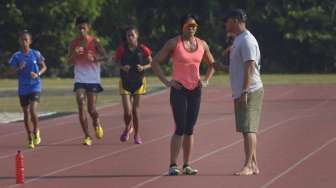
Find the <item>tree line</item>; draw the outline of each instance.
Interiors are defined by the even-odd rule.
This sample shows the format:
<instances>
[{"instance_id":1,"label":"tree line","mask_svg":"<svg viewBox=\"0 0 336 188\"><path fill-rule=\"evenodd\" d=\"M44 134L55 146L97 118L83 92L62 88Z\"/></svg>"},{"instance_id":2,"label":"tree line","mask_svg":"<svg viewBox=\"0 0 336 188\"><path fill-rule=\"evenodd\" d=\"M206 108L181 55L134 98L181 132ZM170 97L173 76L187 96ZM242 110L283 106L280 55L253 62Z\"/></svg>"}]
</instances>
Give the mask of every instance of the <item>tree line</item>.
<instances>
[{"instance_id":1,"label":"tree line","mask_svg":"<svg viewBox=\"0 0 336 188\"><path fill-rule=\"evenodd\" d=\"M140 33L140 40L152 48L154 55L167 40L180 33L179 18L186 13L191 13L198 16L200 23L197 35L206 40L210 47L215 57L219 62L223 59L222 52L225 45L225 31L224 24L221 18L230 8L243 8L248 15L247 26L259 42L262 55L262 71L272 73L325 73L336 72L336 2L332 0L250 0L239 0L233 1L223 0L94 0L13 0L1 0L0 8L0 77L5 77L8 66L7 62L10 55L19 49L18 35L23 29L28 29L33 35L33 48L39 49L46 58L48 67L48 76L72 77L72 67L66 61L67 48L70 41L76 34L74 23L75 17L79 15L87 15L91 20L94 35L98 37L105 48L112 53L120 43L121 31L126 25L132 24L138 26ZM109 62L103 66L103 76L114 76L117 72L113 62ZM169 72L171 66L167 65L165 70Z\"/></svg>"}]
</instances>

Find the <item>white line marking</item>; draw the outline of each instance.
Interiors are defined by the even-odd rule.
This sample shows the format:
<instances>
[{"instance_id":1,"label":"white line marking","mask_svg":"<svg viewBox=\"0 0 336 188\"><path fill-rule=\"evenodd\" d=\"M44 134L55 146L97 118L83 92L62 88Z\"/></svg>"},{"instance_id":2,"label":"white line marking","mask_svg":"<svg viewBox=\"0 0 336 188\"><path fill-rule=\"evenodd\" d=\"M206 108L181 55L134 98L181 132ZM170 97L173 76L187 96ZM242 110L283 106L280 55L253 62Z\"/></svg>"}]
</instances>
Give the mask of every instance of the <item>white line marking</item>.
<instances>
[{"instance_id":1,"label":"white line marking","mask_svg":"<svg viewBox=\"0 0 336 188\"><path fill-rule=\"evenodd\" d=\"M172 135L170 133L163 136L155 138L146 142L143 144L139 145L135 145L119 150L111 152L89 160L84 161L80 163L75 164L64 168L53 171L48 173L29 180L25 182L25 185L32 182L36 181L44 177L50 176L56 174L60 172L66 171L76 167L82 166L93 162L110 156L124 152L141 147L142 147L151 143L153 143L164 139ZM197 126L196 128L198 127L202 127L220 120L227 118L228 117L222 117L209 121L208 121L204 123ZM9 188L16 187L20 185L15 184L8 187Z\"/></svg>"},{"instance_id":2,"label":"white line marking","mask_svg":"<svg viewBox=\"0 0 336 188\"><path fill-rule=\"evenodd\" d=\"M41 130L54 127L56 126L65 125L69 123L70 122L59 123L53 124L49 122L47 125L40 126L40 128ZM4 138L6 137L18 135L22 134L26 134L26 131L17 131L19 132L7 133L9 134L0 135L0 138ZM144 100L149 98L149 97L161 94L167 91L167 89L163 89L165 90L160 90L144 96ZM77 116L78 113L76 112L73 114L72 114L60 117L61 118L55 118L48 121L57 121L62 118L65 119L74 118L72 117ZM97 109L99 110L103 110L106 108L110 107L114 107L121 104L120 103L119 101L118 103L114 103L98 107ZM106 113L100 113L101 116L106 115Z\"/></svg>"},{"instance_id":3,"label":"white line marking","mask_svg":"<svg viewBox=\"0 0 336 188\"><path fill-rule=\"evenodd\" d=\"M240 139L232 143L221 147L217 149L207 153L193 160L192 160L190 164L192 164L201 160L217 153L221 151L223 151L229 148L238 144L244 140L242 139ZM262 134L282 124L295 120L308 117L312 117L308 115L305 116L296 116L279 122L274 124L267 128L259 132ZM142 187L142 186L155 181L160 178L168 174L167 173L166 171L159 175L147 180L133 186L130 188L135 188Z\"/></svg>"},{"instance_id":4,"label":"white line marking","mask_svg":"<svg viewBox=\"0 0 336 188\"><path fill-rule=\"evenodd\" d=\"M307 114L303 115L297 115L287 119L274 124L262 130L257 134L259 135L265 133L276 127L277 127L282 124L292 121L309 117L311 117L314 115L310 115ZM192 164L203 159L208 157L219 152L227 149L243 141L243 139L240 139L230 144L219 148L201 156L193 160L191 163ZM159 179L167 174L167 172L163 172L158 176L156 176L133 186L130 188L135 188L142 187L142 186L155 181ZM327 100L322 102L310 108L303 110L304 112L306 111L310 111L316 109L316 107L319 107L327 103L329 101Z\"/></svg>"},{"instance_id":5,"label":"white line marking","mask_svg":"<svg viewBox=\"0 0 336 188\"><path fill-rule=\"evenodd\" d=\"M136 148L161 140L170 136L170 134L168 134L161 137L155 138L139 146L139 145L129 147L124 149L111 152L99 157L94 158L90 160L84 161L80 163L61 169L45 174L29 180L25 183L29 184L28 183L36 181L44 177L46 177L52 175L77 167L88 164L97 160L99 160L113 155L116 154ZM195 160L191 161L191 164L208 157L214 154L224 150L237 144L243 141L240 139L230 144L217 149L211 152L201 156ZM259 132L261 134L270 130L286 122L307 117L311 117L311 115L307 115L303 116L299 116L295 116L286 120L277 123ZM138 184L132 187L133 188L142 186L146 184L154 181L162 177L165 173L162 173L162 175L157 176L146 181L145 182L147 183L140 183L141 185ZM310 108L305 110L306 111L315 109L318 106L320 106L328 102L328 100L323 102L322 102ZM221 117L209 122L200 125L197 127L203 127L203 126L214 122L221 119L223 119L226 117ZM20 185L15 184L10 186L7 188L16 187Z\"/></svg>"},{"instance_id":6,"label":"white line marking","mask_svg":"<svg viewBox=\"0 0 336 188\"><path fill-rule=\"evenodd\" d=\"M285 175L294 169L305 161L310 158L314 155L320 151L324 148L336 141L336 136L325 143L321 146L316 149L312 152L307 155L300 160L298 161L294 164L289 167L289 168L282 172L278 175L273 178L261 187L262 188L266 188L268 187L283 176Z\"/></svg>"}]
</instances>

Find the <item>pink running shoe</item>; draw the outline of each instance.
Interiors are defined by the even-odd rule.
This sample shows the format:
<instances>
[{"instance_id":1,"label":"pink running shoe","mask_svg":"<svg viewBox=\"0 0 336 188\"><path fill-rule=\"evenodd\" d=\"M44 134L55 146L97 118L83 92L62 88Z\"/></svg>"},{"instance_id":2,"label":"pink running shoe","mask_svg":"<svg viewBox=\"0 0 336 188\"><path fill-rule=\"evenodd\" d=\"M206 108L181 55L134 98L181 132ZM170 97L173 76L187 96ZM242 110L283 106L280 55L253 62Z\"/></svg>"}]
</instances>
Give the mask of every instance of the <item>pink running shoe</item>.
<instances>
[{"instance_id":1,"label":"pink running shoe","mask_svg":"<svg viewBox=\"0 0 336 188\"><path fill-rule=\"evenodd\" d=\"M129 140L129 136L133 131L133 127L132 127L127 130L129 131L124 130L120 138L120 141L123 142L128 141Z\"/></svg>"},{"instance_id":2,"label":"pink running shoe","mask_svg":"<svg viewBox=\"0 0 336 188\"><path fill-rule=\"evenodd\" d=\"M141 137L139 136L134 136L134 143L137 144L142 144L143 143Z\"/></svg>"}]
</instances>

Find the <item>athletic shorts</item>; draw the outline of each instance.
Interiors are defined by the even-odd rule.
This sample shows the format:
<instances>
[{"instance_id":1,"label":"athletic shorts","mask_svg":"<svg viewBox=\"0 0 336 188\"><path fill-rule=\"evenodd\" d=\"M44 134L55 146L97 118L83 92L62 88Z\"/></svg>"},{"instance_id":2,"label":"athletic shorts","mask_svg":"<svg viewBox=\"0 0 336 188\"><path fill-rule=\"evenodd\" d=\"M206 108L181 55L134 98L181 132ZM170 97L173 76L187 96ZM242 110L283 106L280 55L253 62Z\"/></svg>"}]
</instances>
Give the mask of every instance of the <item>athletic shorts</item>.
<instances>
[{"instance_id":1,"label":"athletic shorts","mask_svg":"<svg viewBox=\"0 0 336 188\"><path fill-rule=\"evenodd\" d=\"M142 85L134 92L133 93L127 90L123 87L122 80L119 81L119 89L120 95L142 95L146 93L147 86L147 82L145 77L144 76L142 83Z\"/></svg>"},{"instance_id":2,"label":"athletic shorts","mask_svg":"<svg viewBox=\"0 0 336 188\"><path fill-rule=\"evenodd\" d=\"M19 97L20 101L20 105L23 107L25 107L29 105L30 103L35 102L39 102L40 100L40 92L32 92L34 93L30 93L25 95L20 95Z\"/></svg>"},{"instance_id":3,"label":"athletic shorts","mask_svg":"<svg viewBox=\"0 0 336 188\"><path fill-rule=\"evenodd\" d=\"M258 129L260 124L260 120L262 105L263 96L264 92L263 88L260 89L254 92L248 94L247 99L247 105L239 103L239 99L235 99L234 102L235 113L236 127L237 132L248 133L256 133Z\"/></svg>"},{"instance_id":4,"label":"athletic shorts","mask_svg":"<svg viewBox=\"0 0 336 188\"><path fill-rule=\"evenodd\" d=\"M75 82L73 91L75 92L79 89L85 89L86 92L98 93L103 91L103 89L101 85L102 84L96 83L76 83Z\"/></svg>"}]
</instances>

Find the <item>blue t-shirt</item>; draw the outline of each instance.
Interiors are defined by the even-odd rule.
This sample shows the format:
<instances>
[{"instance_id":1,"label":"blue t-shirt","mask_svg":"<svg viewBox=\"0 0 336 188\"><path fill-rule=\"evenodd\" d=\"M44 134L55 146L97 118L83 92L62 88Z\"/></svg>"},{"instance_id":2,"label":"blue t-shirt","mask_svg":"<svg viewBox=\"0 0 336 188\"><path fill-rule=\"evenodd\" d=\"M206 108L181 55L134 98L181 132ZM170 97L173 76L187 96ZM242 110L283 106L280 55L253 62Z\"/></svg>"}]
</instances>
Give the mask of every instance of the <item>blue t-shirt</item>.
<instances>
[{"instance_id":1,"label":"blue t-shirt","mask_svg":"<svg viewBox=\"0 0 336 188\"><path fill-rule=\"evenodd\" d=\"M23 51L19 51L12 55L12 56L9 61L10 66L14 68L17 68L21 61L25 65L23 69L18 71L17 73L18 79L18 94L20 95L24 95L29 94L35 92L41 92L41 81L40 77L38 77L34 79L31 77L31 72L38 74L39 70L39 68L38 64L41 64L44 60L44 58L39 51L31 49L30 49L27 55Z\"/></svg>"}]
</instances>

